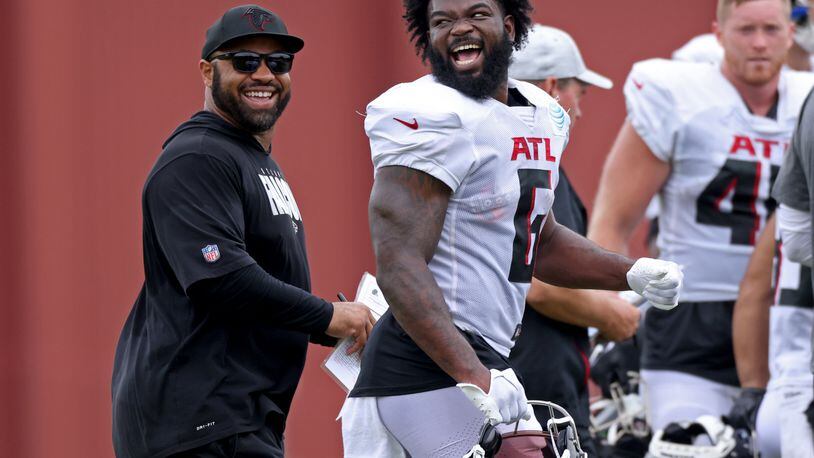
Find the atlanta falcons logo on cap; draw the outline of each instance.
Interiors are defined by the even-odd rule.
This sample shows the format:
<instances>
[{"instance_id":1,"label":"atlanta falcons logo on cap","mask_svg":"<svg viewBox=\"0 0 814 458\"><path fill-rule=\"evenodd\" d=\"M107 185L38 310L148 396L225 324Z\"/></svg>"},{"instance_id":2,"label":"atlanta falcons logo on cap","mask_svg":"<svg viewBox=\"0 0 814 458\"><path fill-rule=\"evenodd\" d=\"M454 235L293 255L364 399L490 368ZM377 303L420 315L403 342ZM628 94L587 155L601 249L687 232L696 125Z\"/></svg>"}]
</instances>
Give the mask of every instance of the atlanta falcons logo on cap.
<instances>
[{"instance_id":1,"label":"atlanta falcons logo on cap","mask_svg":"<svg viewBox=\"0 0 814 458\"><path fill-rule=\"evenodd\" d=\"M243 16L248 18L248 19L255 29L260 31L264 31L265 24L273 21L273 17L266 12L255 8L249 8L244 14Z\"/></svg>"}]
</instances>

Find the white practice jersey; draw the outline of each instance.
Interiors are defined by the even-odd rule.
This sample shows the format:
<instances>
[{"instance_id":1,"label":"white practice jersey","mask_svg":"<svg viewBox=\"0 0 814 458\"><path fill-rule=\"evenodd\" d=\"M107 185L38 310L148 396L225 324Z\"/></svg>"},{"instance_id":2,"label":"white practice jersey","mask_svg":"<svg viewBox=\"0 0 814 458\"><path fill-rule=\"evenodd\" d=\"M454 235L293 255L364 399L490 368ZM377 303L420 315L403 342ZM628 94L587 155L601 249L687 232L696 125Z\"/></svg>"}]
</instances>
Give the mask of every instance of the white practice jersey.
<instances>
[{"instance_id":1,"label":"white practice jersey","mask_svg":"<svg viewBox=\"0 0 814 458\"><path fill-rule=\"evenodd\" d=\"M776 119L752 115L737 91L722 75L719 67L707 64L653 59L634 64L624 89L630 123L657 158L671 164L671 172L659 195L661 205L658 244L662 258L680 263L685 273L682 301L727 301L736 299L740 282L756 240L775 201L769 199L770 188L791 138L802 103L814 83L814 74L785 70L781 71Z\"/></svg>"},{"instance_id":2,"label":"white practice jersey","mask_svg":"<svg viewBox=\"0 0 814 458\"><path fill-rule=\"evenodd\" d=\"M552 206L561 154L568 140L569 117L554 99L534 85L509 79L509 88L516 88L534 107L510 107L493 99L476 101L451 88L436 82L432 76L425 76L413 82L396 85L368 105L365 127L370 143L375 171L388 166L405 166L422 171L445 183L452 191L440 239L429 267L444 296L456 326L479 335L504 356L508 356L522 319L525 298L533 273L538 235Z\"/></svg>"},{"instance_id":3,"label":"white practice jersey","mask_svg":"<svg viewBox=\"0 0 814 458\"><path fill-rule=\"evenodd\" d=\"M770 312L769 365L772 384L797 383L811 384L810 362L812 356L811 349L811 337L814 324L814 298L812 294L811 269L790 261L783 256L782 243L778 241L776 248L775 267L773 278L775 289L774 304Z\"/></svg>"}]
</instances>

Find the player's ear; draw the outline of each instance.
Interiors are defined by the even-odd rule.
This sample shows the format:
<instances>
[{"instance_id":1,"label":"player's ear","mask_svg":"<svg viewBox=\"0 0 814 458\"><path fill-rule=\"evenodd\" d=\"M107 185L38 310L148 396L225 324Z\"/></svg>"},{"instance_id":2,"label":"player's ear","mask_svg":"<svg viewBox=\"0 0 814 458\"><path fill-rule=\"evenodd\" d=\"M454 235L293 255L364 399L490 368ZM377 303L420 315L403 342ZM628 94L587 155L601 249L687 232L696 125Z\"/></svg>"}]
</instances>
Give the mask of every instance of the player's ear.
<instances>
[{"instance_id":1,"label":"player's ear","mask_svg":"<svg viewBox=\"0 0 814 458\"><path fill-rule=\"evenodd\" d=\"M553 77L548 77L540 82L539 85L540 88L553 97L554 95L554 90L556 86L557 79Z\"/></svg>"},{"instance_id":2,"label":"player's ear","mask_svg":"<svg viewBox=\"0 0 814 458\"><path fill-rule=\"evenodd\" d=\"M719 44L721 43L721 36L722 34L721 29L721 25L717 20L712 22L712 32L715 36Z\"/></svg>"},{"instance_id":3,"label":"player's ear","mask_svg":"<svg viewBox=\"0 0 814 458\"><path fill-rule=\"evenodd\" d=\"M211 62L201 59L199 62L199 67L203 81L206 87L211 88L213 80L214 66Z\"/></svg>"},{"instance_id":4,"label":"player's ear","mask_svg":"<svg viewBox=\"0 0 814 458\"><path fill-rule=\"evenodd\" d=\"M791 48L794 44L794 37L796 32L797 26L795 22L790 20L789 19L788 40L788 48L791 49Z\"/></svg>"},{"instance_id":5,"label":"player's ear","mask_svg":"<svg viewBox=\"0 0 814 458\"><path fill-rule=\"evenodd\" d=\"M513 16L509 15L503 17L504 29L509 36L512 42L516 41L515 40L515 22Z\"/></svg>"}]
</instances>

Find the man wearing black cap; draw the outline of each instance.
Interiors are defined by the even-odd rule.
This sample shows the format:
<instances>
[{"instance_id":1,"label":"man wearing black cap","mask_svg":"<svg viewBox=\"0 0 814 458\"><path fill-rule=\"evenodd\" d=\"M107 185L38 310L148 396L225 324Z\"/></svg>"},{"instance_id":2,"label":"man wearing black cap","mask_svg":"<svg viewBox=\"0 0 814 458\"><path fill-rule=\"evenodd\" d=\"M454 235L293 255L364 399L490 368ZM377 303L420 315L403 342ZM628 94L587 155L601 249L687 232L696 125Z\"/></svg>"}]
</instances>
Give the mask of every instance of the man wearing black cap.
<instances>
[{"instance_id":1,"label":"man wearing black cap","mask_svg":"<svg viewBox=\"0 0 814 458\"><path fill-rule=\"evenodd\" d=\"M146 457L283 456L283 433L286 416L304 364L308 340L328 343L331 337L356 337L355 351L364 345L373 320L364 304L342 302L332 303L311 295L302 216L283 174L272 157L271 146L274 125L290 98L290 71L295 53L304 47L302 39L289 35L280 17L261 7L250 5L230 9L208 30L199 67L206 87L205 109L174 130L148 177L143 192L144 285L123 328L116 353L112 384L114 445L117 457Z\"/></svg>"}]
</instances>

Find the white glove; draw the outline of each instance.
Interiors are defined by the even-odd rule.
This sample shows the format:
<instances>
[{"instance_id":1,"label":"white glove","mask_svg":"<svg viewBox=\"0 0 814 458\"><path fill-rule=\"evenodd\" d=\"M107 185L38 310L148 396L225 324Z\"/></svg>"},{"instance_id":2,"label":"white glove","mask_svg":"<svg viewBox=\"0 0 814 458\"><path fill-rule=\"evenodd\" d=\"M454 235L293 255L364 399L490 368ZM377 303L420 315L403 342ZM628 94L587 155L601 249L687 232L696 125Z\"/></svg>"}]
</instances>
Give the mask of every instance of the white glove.
<instances>
[{"instance_id":1,"label":"white glove","mask_svg":"<svg viewBox=\"0 0 814 458\"><path fill-rule=\"evenodd\" d=\"M628 302L637 307L641 305L645 302L645 299L640 295L634 291L630 290L622 291L618 292L618 296L622 299Z\"/></svg>"},{"instance_id":2,"label":"white glove","mask_svg":"<svg viewBox=\"0 0 814 458\"><path fill-rule=\"evenodd\" d=\"M471 450L466 454L462 457L465 458L485 458L486 454L484 450L480 445L481 444L475 444Z\"/></svg>"},{"instance_id":3,"label":"white glove","mask_svg":"<svg viewBox=\"0 0 814 458\"><path fill-rule=\"evenodd\" d=\"M649 258L639 258L626 274L628 283L632 290L644 297L655 307L664 310L670 310L678 304L679 291L683 280L683 275L677 263Z\"/></svg>"},{"instance_id":4,"label":"white glove","mask_svg":"<svg viewBox=\"0 0 814 458\"><path fill-rule=\"evenodd\" d=\"M490 390L488 394L474 384L461 383L457 385L469 399L486 417L492 425L503 423L513 423L522 418L528 421L532 415L532 411L528 404L524 389L513 370L509 369L501 371L490 369L491 377Z\"/></svg>"}]
</instances>

